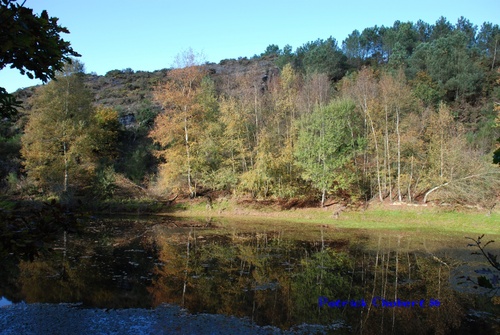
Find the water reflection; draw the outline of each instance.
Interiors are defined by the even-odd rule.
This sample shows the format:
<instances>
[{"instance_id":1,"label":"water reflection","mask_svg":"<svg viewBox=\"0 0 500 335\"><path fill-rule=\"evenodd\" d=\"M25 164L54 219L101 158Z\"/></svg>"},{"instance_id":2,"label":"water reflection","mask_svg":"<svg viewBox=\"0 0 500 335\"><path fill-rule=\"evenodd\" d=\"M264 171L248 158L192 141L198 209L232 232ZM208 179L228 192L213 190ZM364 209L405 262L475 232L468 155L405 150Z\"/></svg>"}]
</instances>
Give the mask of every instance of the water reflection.
<instances>
[{"instance_id":1,"label":"water reflection","mask_svg":"<svg viewBox=\"0 0 500 335\"><path fill-rule=\"evenodd\" d=\"M217 313L249 318L260 325L273 325L285 328L304 323L338 325L339 331L369 334L392 333L418 334L427 333L444 334L456 331L480 330L484 335L499 330L493 316L500 311L489 296L470 295L452 288L453 271L463 265L448 249L441 253L426 240L413 236L382 234L370 236L365 233L332 231L322 227L314 227L307 233L291 233L280 227L273 229L224 227L214 223L209 227L195 223L189 224L162 219L162 222L125 220L101 223L82 237L69 239L64 254L61 248L32 262L21 261L0 276L9 280L0 284L0 294L13 301L40 302L81 302L86 306L114 308L141 307L150 308L165 303L181 305L191 312ZM470 312L471 308L487 313L474 322Z\"/></svg>"}]
</instances>

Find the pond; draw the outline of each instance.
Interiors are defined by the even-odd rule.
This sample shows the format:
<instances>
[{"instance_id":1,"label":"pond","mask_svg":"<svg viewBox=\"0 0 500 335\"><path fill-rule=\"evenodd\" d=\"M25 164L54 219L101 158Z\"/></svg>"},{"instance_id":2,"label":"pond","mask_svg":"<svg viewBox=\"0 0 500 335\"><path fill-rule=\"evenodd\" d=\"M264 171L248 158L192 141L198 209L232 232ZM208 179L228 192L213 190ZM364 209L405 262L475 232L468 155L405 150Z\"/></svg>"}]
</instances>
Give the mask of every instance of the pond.
<instances>
[{"instance_id":1,"label":"pond","mask_svg":"<svg viewBox=\"0 0 500 335\"><path fill-rule=\"evenodd\" d=\"M334 225L292 224L285 222L236 222L211 220L189 220L162 216L93 218L83 234L61 236L50 250L31 261L15 259L12 255L0 265L0 306L18 303L79 303L80 308L126 309L131 308L153 309L166 304L178 305L192 313L220 314L246 318L259 326L269 325L285 329L304 324L327 325L333 333L355 333L374 334L389 333L422 334L472 333L493 334L498 332L500 309L498 275L483 256L470 254L480 249L468 246L463 234L430 234L352 229L337 229ZM487 246L491 254L500 254L497 242ZM494 286L481 285L482 277Z\"/></svg>"}]
</instances>

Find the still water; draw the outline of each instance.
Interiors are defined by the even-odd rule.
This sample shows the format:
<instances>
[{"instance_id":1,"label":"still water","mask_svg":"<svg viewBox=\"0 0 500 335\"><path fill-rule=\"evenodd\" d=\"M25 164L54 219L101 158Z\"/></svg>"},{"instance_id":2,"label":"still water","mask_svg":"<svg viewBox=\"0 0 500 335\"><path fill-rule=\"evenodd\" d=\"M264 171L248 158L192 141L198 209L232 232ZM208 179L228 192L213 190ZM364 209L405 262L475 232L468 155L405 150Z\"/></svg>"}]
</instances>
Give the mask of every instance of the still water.
<instances>
[{"instance_id":1,"label":"still water","mask_svg":"<svg viewBox=\"0 0 500 335\"><path fill-rule=\"evenodd\" d=\"M210 220L193 221L159 216L155 217L104 218L92 220L84 234L63 237L49 250L32 261L8 258L0 266L0 303L82 303L82 307L115 308L154 308L164 303L180 305L192 313L210 313L245 317L260 325L271 325L286 329L303 323L337 325L337 333L465 334L470 333L494 334L500 330L500 307L498 275L483 256L470 254L477 249L467 247L468 242L463 235L428 235L420 233L337 229L333 226L289 224L285 222L221 222ZM494 254L500 254L497 242L487 249ZM485 288L480 277L484 277L494 287Z\"/></svg>"}]
</instances>

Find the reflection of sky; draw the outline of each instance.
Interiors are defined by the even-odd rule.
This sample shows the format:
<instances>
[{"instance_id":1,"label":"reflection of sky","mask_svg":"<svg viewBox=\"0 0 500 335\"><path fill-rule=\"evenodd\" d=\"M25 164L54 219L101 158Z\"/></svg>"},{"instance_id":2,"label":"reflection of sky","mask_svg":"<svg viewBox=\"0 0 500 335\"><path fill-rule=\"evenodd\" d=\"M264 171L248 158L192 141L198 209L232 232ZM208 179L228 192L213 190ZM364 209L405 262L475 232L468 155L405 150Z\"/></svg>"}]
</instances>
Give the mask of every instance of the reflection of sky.
<instances>
[{"instance_id":1,"label":"reflection of sky","mask_svg":"<svg viewBox=\"0 0 500 335\"><path fill-rule=\"evenodd\" d=\"M0 307L10 305L12 304L12 302L8 300L3 297L1 297L0 302Z\"/></svg>"}]
</instances>

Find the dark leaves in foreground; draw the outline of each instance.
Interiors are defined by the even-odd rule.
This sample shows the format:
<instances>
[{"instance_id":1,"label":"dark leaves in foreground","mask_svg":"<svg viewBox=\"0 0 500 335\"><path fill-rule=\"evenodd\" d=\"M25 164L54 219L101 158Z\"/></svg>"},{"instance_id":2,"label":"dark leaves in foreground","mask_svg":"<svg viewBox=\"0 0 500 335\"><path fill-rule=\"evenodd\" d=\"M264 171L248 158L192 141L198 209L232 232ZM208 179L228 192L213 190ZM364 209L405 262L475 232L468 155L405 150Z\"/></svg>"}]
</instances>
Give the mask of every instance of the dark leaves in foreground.
<instances>
[{"instance_id":1,"label":"dark leaves in foreground","mask_svg":"<svg viewBox=\"0 0 500 335\"><path fill-rule=\"evenodd\" d=\"M465 237L468 239L473 241L473 244L468 244L468 247L476 247L480 250L470 253L472 254L483 255L491 266L498 271L500 271L500 264L497 259L497 255L495 255L484 250L490 244L495 242L491 240L483 244L484 233L476 239L469 237ZM474 271L482 276L477 276L477 282L474 282L479 286L485 288L498 290L500 287L498 286L499 282L499 275L493 270L489 268L485 268ZM472 281L472 279L468 278L466 279Z\"/></svg>"}]
</instances>

